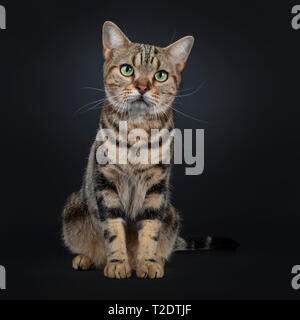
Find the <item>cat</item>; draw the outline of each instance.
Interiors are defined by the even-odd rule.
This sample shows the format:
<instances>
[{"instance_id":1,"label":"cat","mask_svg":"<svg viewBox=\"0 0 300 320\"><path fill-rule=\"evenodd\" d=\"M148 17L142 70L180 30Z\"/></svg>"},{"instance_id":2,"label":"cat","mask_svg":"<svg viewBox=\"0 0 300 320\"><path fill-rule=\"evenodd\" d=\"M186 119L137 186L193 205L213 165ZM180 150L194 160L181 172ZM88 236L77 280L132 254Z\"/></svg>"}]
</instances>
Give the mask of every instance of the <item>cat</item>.
<instances>
[{"instance_id":1,"label":"cat","mask_svg":"<svg viewBox=\"0 0 300 320\"><path fill-rule=\"evenodd\" d=\"M133 269L137 277L154 279L164 277L164 265L174 251L200 248L205 249L219 246L220 241L209 237L188 241L179 236L180 226L180 217L170 200L170 183L171 165L162 162L164 154L160 153L160 161L155 164L100 164L96 159L97 150L104 143L96 139L92 145L81 190L72 194L67 200L63 212L63 239L66 246L76 255L72 263L74 270L86 270L96 268L104 268L105 277L121 279L131 277ZM103 26L104 83L106 95L100 118L99 129L111 129L117 136L116 145L120 148L123 137L119 132L120 121L126 121L128 132L133 129L144 129L149 135L154 143L155 137L150 136L151 129L165 129L172 130L174 126L172 104L181 81L181 75L194 44L194 37L187 36L164 48L146 44L132 43L114 23L107 21ZM170 148L174 147L172 138L169 142ZM130 147L133 142L129 139L127 143ZM163 148L159 139L159 149ZM231 247L231 241L226 244Z\"/></svg>"}]
</instances>

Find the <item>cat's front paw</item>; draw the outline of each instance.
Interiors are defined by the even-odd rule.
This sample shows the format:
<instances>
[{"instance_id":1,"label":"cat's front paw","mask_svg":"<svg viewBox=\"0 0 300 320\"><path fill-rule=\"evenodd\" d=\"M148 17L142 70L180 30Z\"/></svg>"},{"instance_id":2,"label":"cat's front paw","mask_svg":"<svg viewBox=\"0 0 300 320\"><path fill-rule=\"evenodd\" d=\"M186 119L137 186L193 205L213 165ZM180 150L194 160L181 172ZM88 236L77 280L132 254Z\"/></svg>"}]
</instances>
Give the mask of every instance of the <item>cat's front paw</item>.
<instances>
[{"instance_id":1,"label":"cat's front paw","mask_svg":"<svg viewBox=\"0 0 300 320\"><path fill-rule=\"evenodd\" d=\"M156 260L148 259L150 260L145 260L138 264L136 271L136 273L137 277L142 278L148 278L152 279L161 278L164 276L164 269L161 264L159 264Z\"/></svg>"},{"instance_id":2,"label":"cat's front paw","mask_svg":"<svg viewBox=\"0 0 300 320\"><path fill-rule=\"evenodd\" d=\"M119 279L130 278L132 274L132 271L128 261L117 260L116 260L109 261L104 270L104 275L109 278L115 278Z\"/></svg>"}]
</instances>

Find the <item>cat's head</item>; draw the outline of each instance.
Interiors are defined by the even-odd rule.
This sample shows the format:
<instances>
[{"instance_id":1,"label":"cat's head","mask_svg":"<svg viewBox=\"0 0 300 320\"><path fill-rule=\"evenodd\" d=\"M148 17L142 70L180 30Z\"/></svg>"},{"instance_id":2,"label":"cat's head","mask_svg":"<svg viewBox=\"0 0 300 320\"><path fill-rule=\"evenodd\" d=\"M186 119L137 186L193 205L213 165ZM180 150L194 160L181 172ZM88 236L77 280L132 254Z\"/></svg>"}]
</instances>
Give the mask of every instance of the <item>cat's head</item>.
<instances>
[{"instance_id":1,"label":"cat's head","mask_svg":"<svg viewBox=\"0 0 300 320\"><path fill-rule=\"evenodd\" d=\"M108 102L122 114L125 110L127 114L144 114L157 115L165 113L170 108L181 80L181 74L192 48L194 41L193 36L187 36L164 48L157 47L152 45L144 44L132 43L114 23L108 21L103 24L103 52L105 60L104 67L104 83Z\"/></svg>"}]
</instances>

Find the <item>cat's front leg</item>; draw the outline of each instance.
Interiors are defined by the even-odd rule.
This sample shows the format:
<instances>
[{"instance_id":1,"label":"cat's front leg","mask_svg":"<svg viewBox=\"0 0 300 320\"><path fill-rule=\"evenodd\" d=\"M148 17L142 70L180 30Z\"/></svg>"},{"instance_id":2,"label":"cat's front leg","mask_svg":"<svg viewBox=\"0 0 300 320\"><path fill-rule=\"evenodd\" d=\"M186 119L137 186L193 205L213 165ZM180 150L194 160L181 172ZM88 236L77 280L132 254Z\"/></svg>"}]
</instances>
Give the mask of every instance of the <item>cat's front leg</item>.
<instances>
[{"instance_id":1,"label":"cat's front leg","mask_svg":"<svg viewBox=\"0 0 300 320\"><path fill-rule=\"evenodd\" d=\"M107 264L104 270L104 275L107 277L120 279L125 278L129 278L132 273L131 268L129 264L126 245L125 226L125 221L121 218L109 218L102 222L103 227L103 231L107 256Z\"/></svg>"},{"instance_id":2,"label":"cat's front leg","mask_svg":"<svg viewBox=\"0 0 300 320\"><path fill-rule=\"evenodd\" d=\"M164 269L163 264L160 263L160 257L157 256L158 245L159 235L161 227L161 221L156 219L149 219L145 220L141 220L137 225L138 229L138 235L139 245L136 260L136 273L139 278L148 278L153 279L158 278L162 278L164 274Z\"/></svg>"},{"instance_id":3,"label":"cat's front leg","mask_svg":"<svg viewBox=\"0 0 300 320\"><path fill-rule=\"evenodd\" d=\"M97 179L98 185L97 184L98 191L96 194L98 208L101 225L105 242L105 248L107 259L107 263L104 270L105 277L121 279L124 278L129 278L132 274L131 268L129 263L126 244L125 221L125 214L117 192L117 190L113 183L106 178L104 174L100 174Z\"/></svg>"},{"instance_id":4,"label":"cat's front leg","mask_svg":"<svg viewBox=\"0 0 300 320\"><path fill-rule=\"evenodd\" d=\"M164 257L158 256L158 247L162 225L162 221L165 213L166 203L166 177L163 171L158 176L153 174L153 179L150 184L146 193L145 200L143 206L143 211L137 216L138 248L136 258L136 273L139 278L152 278L150 279L161 278L164 276Z\"/></svg>"}]
</instances>

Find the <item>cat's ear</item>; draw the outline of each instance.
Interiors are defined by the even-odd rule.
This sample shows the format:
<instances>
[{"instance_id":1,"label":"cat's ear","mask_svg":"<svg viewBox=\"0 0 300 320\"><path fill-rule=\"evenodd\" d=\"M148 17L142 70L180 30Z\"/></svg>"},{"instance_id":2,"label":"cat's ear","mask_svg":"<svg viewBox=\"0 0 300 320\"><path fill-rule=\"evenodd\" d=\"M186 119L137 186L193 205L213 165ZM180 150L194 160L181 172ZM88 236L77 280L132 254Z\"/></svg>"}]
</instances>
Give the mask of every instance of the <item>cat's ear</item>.
<instances>
[{"instance_id":1,"label":"cat's ear","mask_svg":"<svg viewBox=\"0 0 300 320\"><path fill-rule=\"evenodd\" d=\"M109 58L111 54L112 50L117 49L130 43L129 39L127 38L117 25L110 21L106 21L103 26L103 52L105 59Z\"/></svg>"},{"instance_id":2,"label":"cat's ear","mask_svg":"<svg viewBox=\"0 0 300 320\"><path fill-rule=\"evenodd\" d=\"M175 64L180 72L184 69L185 65L190 53L194 43L194 37L192 36L187 36L183 38L168 46L166 49L172 62L175 63Z\"/></svg>"}]
</instances>

